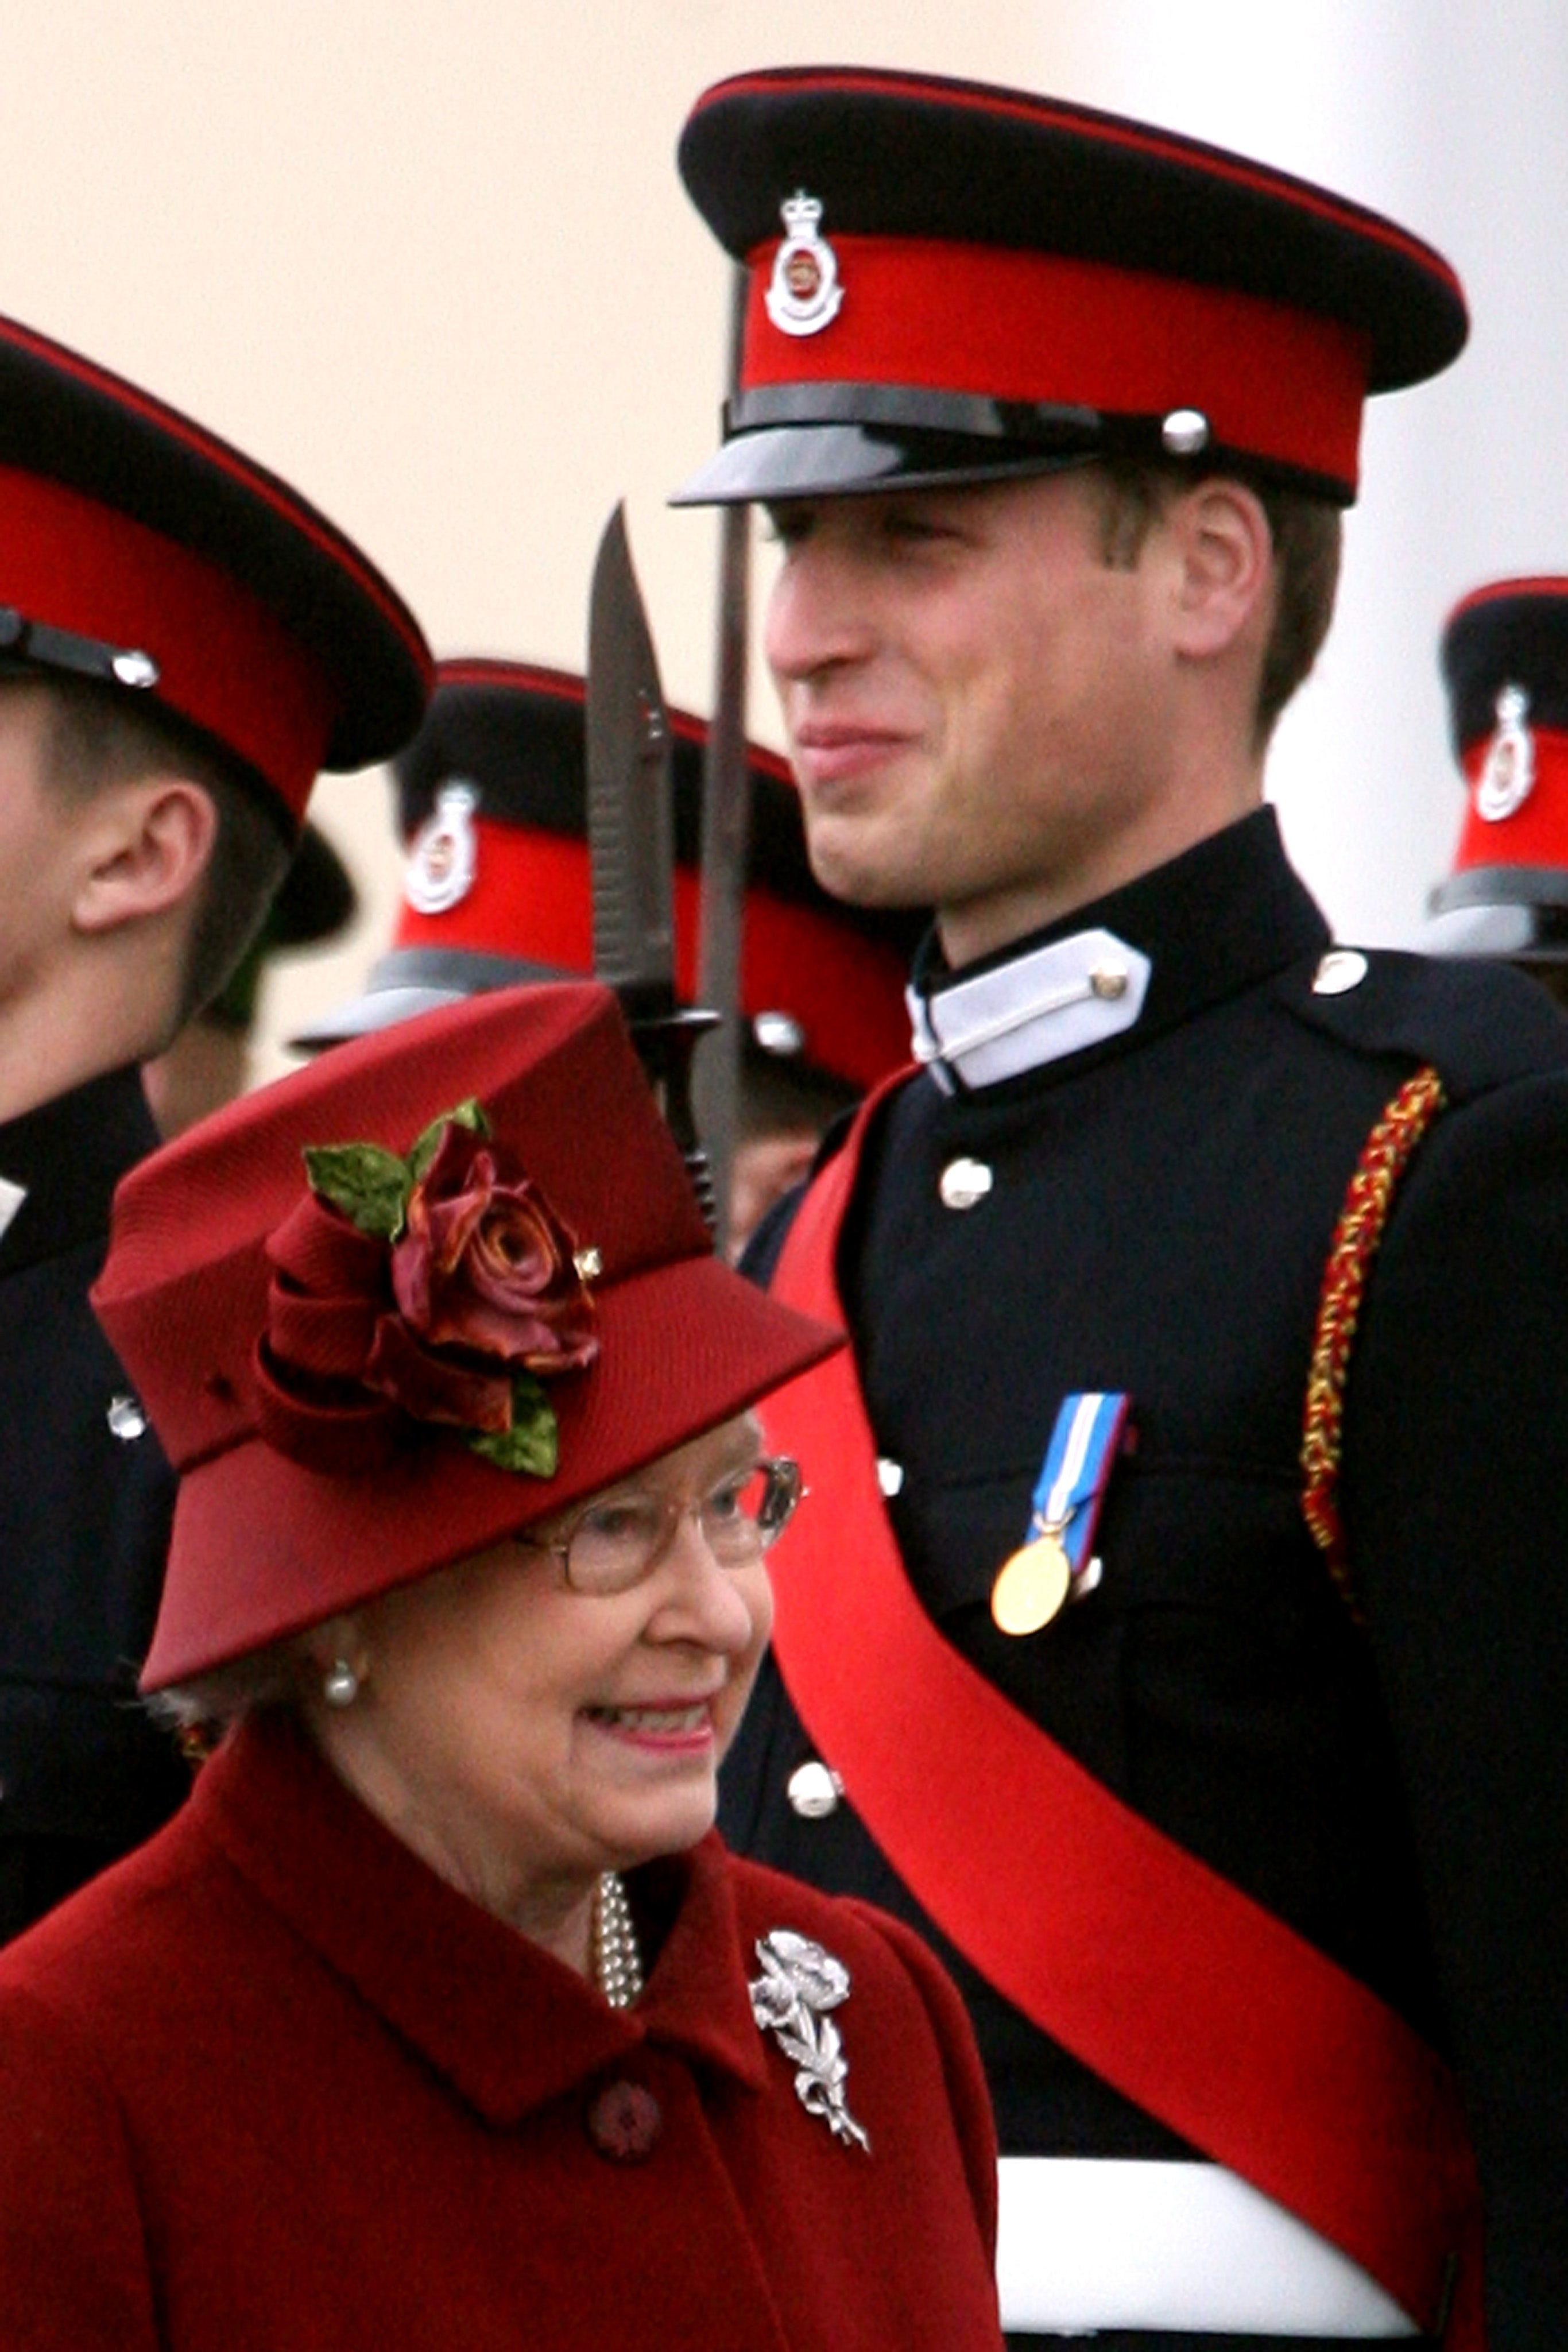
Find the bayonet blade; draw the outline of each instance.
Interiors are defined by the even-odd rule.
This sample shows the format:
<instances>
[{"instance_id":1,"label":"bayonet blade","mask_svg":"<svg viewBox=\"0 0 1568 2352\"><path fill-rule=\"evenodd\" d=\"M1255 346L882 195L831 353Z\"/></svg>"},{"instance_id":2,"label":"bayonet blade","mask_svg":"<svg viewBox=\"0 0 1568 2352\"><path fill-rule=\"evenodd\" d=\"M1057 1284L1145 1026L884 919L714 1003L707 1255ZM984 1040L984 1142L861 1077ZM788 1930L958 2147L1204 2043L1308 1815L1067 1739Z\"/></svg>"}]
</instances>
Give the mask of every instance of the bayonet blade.
<instances>
[{"instance_id":1,"label":"bayonet blade","mask_svg":"<svg viewBox=\"0 0 1568 2352\"><path fill-rule=\"evenodd\" d=\"M673 741L653 641L631 560L622 505L617 505L601 536L591 588L588 671L585 701L587 795L595 974L615 991L669 1128L683 1154L709 1229L717 1220L712 1177L694 1124L691 1104L691 1055L695 1041L715 1022L712 1013L679 1008L675 990Z\"/></svg>"},{"instance_id":2,"label":"bayonet blade","mask_svg":"<svg viewBox=\"0 0 1568 2352\"><path fill-rule=\"evenodd\" d=\"M616 990L630 1019L660 1016L674 1010L673 753L669 723L653 643L631 558L622 504L617 506L603 531L595 562L591 592L586 707L587 815L591 865L593 953L596 976Z\"/></svg>"}]
</instances>

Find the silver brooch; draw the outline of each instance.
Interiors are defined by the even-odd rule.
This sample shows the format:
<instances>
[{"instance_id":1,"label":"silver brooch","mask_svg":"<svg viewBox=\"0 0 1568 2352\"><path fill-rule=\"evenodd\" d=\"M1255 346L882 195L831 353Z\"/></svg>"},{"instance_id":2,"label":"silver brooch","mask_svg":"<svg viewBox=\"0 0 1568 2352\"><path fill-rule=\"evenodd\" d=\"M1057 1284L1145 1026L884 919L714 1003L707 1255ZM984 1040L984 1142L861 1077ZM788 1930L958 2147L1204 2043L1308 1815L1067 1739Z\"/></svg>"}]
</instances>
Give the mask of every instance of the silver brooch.
<instances>
[{"instance_id":1,"label":"silver brooch","mask_svg":"<svg viewBox=\"0 0 1568 2352\"><path fill-rule=\"evenodd\" d=\"M776 255L765 299L768 314L778 331L796 338L814 335L833 321L842 302L842 289L838 282L837 259L831 244L818 233L824 205L803 189L783 202L781 208L786 236Z\"/></svg>"},{"instance_id":2,"label":"silver brooch","mask_svg":"<svg viewBox=\"0 0 1568 2352\"><path fill-rule=\"evenodd\" d=\"M1530 795L1535 780L1534 740L1527 723L1531 699L1525 688L1510 683L1501 689L1496 700L1496 726L1479 781L1476 805L1481 818L1497 823L1514 814Z\"/></svg>"},{"instance_id":3,"label":"silver brooch","mask_svg":"<svg viewBox=\"0 0 1568 2352\"><path fill-rule=\"evenodd\" d=\"M840 2006L847 1998L852 1985L848 1969L818 1943L782 1927L758 1941L755 1948L764 1973L748 1986L753 2015L760 2030L772 2032L785 2055L796 2064L795 2092L809 2113L823 2118L835 2137L870 2152L869 2136L846 2108L844 2085L848 2069L837 2027L826 2012Z\"/></svg>"}]
</instances>

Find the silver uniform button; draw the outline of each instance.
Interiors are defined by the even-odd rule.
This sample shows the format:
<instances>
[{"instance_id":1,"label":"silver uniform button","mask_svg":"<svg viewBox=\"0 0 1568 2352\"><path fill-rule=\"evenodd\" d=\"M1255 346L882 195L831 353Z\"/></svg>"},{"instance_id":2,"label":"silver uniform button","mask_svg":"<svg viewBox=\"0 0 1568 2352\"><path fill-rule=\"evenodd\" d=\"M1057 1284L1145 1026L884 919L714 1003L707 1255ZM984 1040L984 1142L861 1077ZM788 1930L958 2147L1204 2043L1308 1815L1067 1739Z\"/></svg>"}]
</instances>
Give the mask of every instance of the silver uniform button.
<instances>
[{"instance_id":1,"label":"silver uniform button","mask_svg":"<svg viewBox=\"0 0 1568 2352\"><path fill-rule=\"evenodd\" d=\"M949 1163L941 1172L938 1186L941 1201L949 1210L965 1211L971 1209L989 1194L994 1183L993 1172L986 1164L968 1158L960 1158Z\"/></svg>"},{"instance_id":2,"label":"silver uniform button","mask_svg":"<svg viewBox=\"0 0 1568 2352\"><path fill-rule=\"evenodd\" d=\"M904 1473L903 1465L888 1457L879 1457L876 1465L876 1476L879 1488L883 1498L892 1499L901 1493L904 1479Z\"/></svg>"},{"instance_id":3,"label":"silver uniform button","mask_svg":"<svg viewBox=\"0 0 1568 2352\"><path fill-rule=\"evenodd\" d=\"M108 1407L107 1414L108 1427L116 1438L127 1443L136 1440L145 1433L147 1427L146 1418L137 1400L130 1393L120 1392L112 1397Z\"/></svg>"},{"instance_id":4,"label":"silver uniform button","mask_svg":"<svg viewBox=\"0 0 1568 2352\"><path fill-rule=\"evenodd\" d=\"M117 681L132 689L141 691L150 689L160 682L161 672L158 663L149 653L141 649L127 649L115 654L110 665L112 673Z\"/></svg>"},{"instance_id":5,"label":"silver uniform button","mask_svg":"<svg viewBox=\"0 0 1568 2352\"><path fill-rule=\"evenodd\" d=\"M820 1759L812 1759L800 1765L789 1777L786 1791L789 1802L797 1814L807 1819L827 1818L836 1810L842 1795L842 1782L839 1775Z\"/></svg>"},{"instance_id":6,"label":"silver uniform button","mask_svg":"<svg viewBox=\"0 0 1568 2352\"><path fill-rule=\"evenodd\" d=\"M1334 950L1325 954L1319 962L1312 985L1313 993L1329 996L1348 992L1360 985L1366 976L1369 968L1366 957L1355 950Z\"/></svg>"},{"instance_id":7,"label":"silver uniform button","mask_svg":"<svg viewBox=\"0 0 1568 2352\"><path fill-rule=\"evenodd\" d=\"M784 1010L766 1010L755 1014L752 1023L752 1034L758 1048L770 1055L784 1058L799 1056L804 1052L807 1040L804 1027L795 1016Z\"/></svg>"},{"instance_id":8,"label":"silver uniform button","mask_svg":"<svg viewBox=\"0 0 1568 2352\"><path fill-rule=\"evenodd\" d=\"M1208 445L1211 429L1207 416L1200 411L1191 408L1179 408L1167 413L1162 423L1161 433L1162 444L1168 454L1178 457L1189 457L1198 455Z\"/></svg>"}]
</instances>

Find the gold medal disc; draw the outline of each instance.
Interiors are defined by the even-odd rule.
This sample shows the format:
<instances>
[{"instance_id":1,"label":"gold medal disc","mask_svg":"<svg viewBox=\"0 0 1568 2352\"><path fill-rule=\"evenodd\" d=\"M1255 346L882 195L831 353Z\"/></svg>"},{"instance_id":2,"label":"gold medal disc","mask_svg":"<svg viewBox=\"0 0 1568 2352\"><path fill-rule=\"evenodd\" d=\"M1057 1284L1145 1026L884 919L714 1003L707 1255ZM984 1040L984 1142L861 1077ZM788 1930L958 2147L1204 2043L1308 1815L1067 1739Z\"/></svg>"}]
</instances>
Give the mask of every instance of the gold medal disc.
<instances>
[{"instance_id":1,"label":"gold medal disc","mask_svg":"<svg viewBox=\"0 0 1568 2352\"><path fill-rule=\"evenodd\" d=\"M991 1598L991 1614L999 1630L1012 1636L1026 1636L1039 1631L1060 1612L1071 1589L1071 1569L1065 1550L1056 1536L1047 1534L1024 1545L1006 1561L995 1579Z\"/></svg>"}]
</instances>

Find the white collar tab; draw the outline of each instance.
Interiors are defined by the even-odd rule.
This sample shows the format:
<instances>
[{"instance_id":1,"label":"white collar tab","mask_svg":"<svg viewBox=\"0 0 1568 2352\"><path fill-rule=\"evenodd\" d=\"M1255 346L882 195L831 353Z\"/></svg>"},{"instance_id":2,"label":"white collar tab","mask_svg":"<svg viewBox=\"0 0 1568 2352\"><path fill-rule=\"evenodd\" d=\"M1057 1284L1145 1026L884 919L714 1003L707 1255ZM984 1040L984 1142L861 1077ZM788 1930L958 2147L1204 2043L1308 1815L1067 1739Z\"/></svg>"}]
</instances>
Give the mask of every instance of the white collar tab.
<instances>
[{"instance_id":1,"label":"white collar tab","mask_svg":"<svg viewBox=\"0 0 1568 2352\"><path fill-rule=\"evenodd\" d=\"M27 1187L0 1175L0 1239L4 1236L27 1197Z\"/></svg>"},{"instance_id":2,"label":"white collar tab","mask_svg":"<svg viewBox=\"0 0 1568 2352\"><path fill-rule=\"evenodd\" d=\"M1050 943L967 979L961 975L936 987L928 997L912 986L906 995L914 1028L912 1051L945 1092L991 1086L1107 1040L1133 1027L1140 1017L1153 968L1151 960L1110 931L1094 928Z\"/></svg>"}]
</instances>

